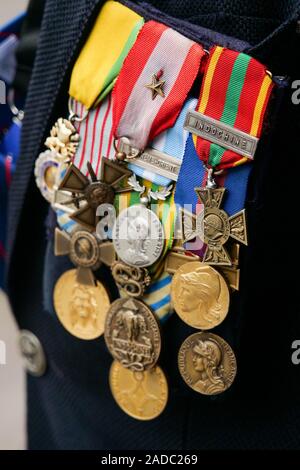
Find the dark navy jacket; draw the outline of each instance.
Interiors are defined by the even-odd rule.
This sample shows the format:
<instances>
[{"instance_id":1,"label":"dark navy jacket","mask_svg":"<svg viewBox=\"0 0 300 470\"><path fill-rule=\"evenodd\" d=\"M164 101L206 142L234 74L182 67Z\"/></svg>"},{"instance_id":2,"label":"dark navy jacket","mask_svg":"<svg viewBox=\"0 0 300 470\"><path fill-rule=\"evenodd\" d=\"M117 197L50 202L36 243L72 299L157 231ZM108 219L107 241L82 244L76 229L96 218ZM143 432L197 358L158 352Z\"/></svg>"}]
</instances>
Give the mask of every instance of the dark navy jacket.
<instances>
[{"instance_id":1,"label":"dark navy jacket","mask_svg":"<svg viewBox=\"0 0 300 470\"><path fill-rule=\"evenodd\" d=\"M39 449L200 449L300 448L300 366L293 365L291 359L293 341L300 338L300 308L297 270L299 265L299 236L297 232L299 197L296 193L300 142L300 107L292 104L292 87L279 87L273 100L271 120L260 143L249 182L247 204L250 246L242 250L241 263L242 275L240 292L234 296L229 317L216 331L230 342L237 355L239 371L235 384L227 393L214 399L201 396L188 389L179 376L177 369L177 352L182 342L192 330L174 315L165 326L161 364L169 377L170 397L165 413L152 422L138 422L127 416L117 407L109 392L108 375L111 358L105 347L103 339L87 342L72 337L61 326L54 313L52 302L53 287L60 274L72 266L67 257L55 258L53 252L53 219L33 182L33 166L52 124L59 116L67 114L67 89L73 63L86 38L103 2L99 0L46 0L39 45L27 98L20 159L10 194L8 292L19 325L34 332L43 344L48 360L47 374L40 378L28 377L28 408L29 448ZM246 52L265 63L274 75L287 76L292 80L300 79L300 34L296 33L300 10L300 0L168 0L164 1L154 0L151 7L143 2L123 2L132 6L147 19L157 19L208 47L215 43ZM100 271L100 278L109 286L111 282L110 272Z\"/></svg>"}]
</instances>

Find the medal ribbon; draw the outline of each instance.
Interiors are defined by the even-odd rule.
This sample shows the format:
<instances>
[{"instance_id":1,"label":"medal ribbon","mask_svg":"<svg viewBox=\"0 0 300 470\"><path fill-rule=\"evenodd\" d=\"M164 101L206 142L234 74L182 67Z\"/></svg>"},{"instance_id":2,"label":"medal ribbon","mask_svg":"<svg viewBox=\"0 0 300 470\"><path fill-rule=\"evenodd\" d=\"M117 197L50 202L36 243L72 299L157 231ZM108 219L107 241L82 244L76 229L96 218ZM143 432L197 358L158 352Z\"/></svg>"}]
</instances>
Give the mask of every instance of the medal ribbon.
<instances>
[{"instance_id":1,"label":"medal ribbon","mask_svg":"<svg viewBox=\"0 0 300 470\"><path fill-rule=\"evenodd\" d=\"M173 126L197 75L204 52L203 47L186 38L169 27L154 21L149 21L142 28L135 43L125 61L113 91L113 131L115 138L127 137L134 148L142 149L159 134L163 131ZM164 97L158 96L153 100L151 91L147 87L154 75L160 76L160 80L165 81L163 88Z\"/></svg>"},{"instance_id":2,"label":"medal ribbon","mask_svg":"<svg viewBox=\"0 0 300 470\"><path fill-rule=\"evenodd\" d=\"M97 18L90 35L82 49L72 71L69 92L70 96L83 104L87 110L98 104L110 92L114 85L121 68L124 60L135 41L139 31L144 23L143 18L127 7L115 1L107 1L102 8Z\"/></svg>"},{"instance_id":3,"label":"medal ribbon","mask_svg":"<svg viewBox=\"0 0 300 470\"><path fill-rule=\"evenodd\" d=\"M202 84L199 101L196 110L201 113L253 136L259 138L261 134L264 117L274 84L265 67L256 60L245 54L216 46L211 51ZM250 160L231 150L226 150L222 146L193 135L193 139L198 156L207 166L219 169L230 168L247 162Z\"/></svg>"}]
</instances>

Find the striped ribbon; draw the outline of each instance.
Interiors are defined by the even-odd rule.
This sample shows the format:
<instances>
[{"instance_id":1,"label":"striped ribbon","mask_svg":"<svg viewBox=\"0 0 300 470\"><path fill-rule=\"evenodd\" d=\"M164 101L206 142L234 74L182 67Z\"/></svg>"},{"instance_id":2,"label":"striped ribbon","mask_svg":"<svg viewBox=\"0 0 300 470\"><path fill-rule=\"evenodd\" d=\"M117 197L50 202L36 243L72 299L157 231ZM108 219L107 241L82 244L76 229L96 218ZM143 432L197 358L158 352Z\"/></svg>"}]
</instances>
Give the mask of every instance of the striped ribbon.
<instances>
[{"instance_id":1,"label":"striped ribbon","mask_svg":"<svg viewBox=\"0 0 300 470\"><path fill-rule=\"evenodd\" d=\"M135 43L125 61L113 91L113 130L115 138L127 137L131 146L142 150L161 132L173 126L197 75L204 52L202 47L167 26L150 20L142 28ZM151 82L152 77L159 73L165 82L163 90L165 97L157 96L153 101L151 91L145 86Z\"/></svg>"},{"instance_id":2,"label":"striped ribbon","mask_svg":"<svg viewBox=\"0 0 300 470\"><path fill-rule=\"evenodd\" d=\"M80 136L80 143L73 162L81 171L87 174L87 162L90 162L97 176L100 177L100 165L102 156L112 159L115 154L113 144L112 121L112 108L111 93L99 105L98 107L90 111L86 119L80 123L76 123L77 129ZM78 116L82 117L85 111L83 105L76 101L74 106L74 110Z\"/></svg>"},{"instance_id":3,"label":"striped ribbon","mask_svg":"<svg viewBox=\"0 0 300 470\"><path fill-rule=\"evenodd\" d=\"M97 18L94 26L90 34L77 59L72 72L69 90L70 96L83 104L87 110L96 105L105 98L112 89L122 66L124 60L135 41L139 31L144 23L143 18L127 7L115 1L107 1L102 8Z\"/></svg>"},{"instance_id":4,"label":"striped ribbon","mask_svg":"<svg viewBox=\"0 0 300 470\"><path fill-rule=\"evenodd\" d=\"M184 123L187 112L195 108L197 100L193 98L186 99L186 101L176 121L174 126L168 129L156 137L150 145L150 147L178 159L181 162L183 158L186 143L189 133L184 128ZM131 162L128 166L136 175L147 180L155 183L161 186L167 186L171 184L172 180L153 172L140 167L132 163Z\"/></svg>"},{"instance_id":5,"label":"striped ribbon","mask_svg":"<svg viewBox=\"0 0 300 470\"><path fill-rule=\"evenodd\" d=\"M156 316L162 324L166 322L173 312L171 305L171 294L170 296L171 288L172 276L165 272L158 278L158 279L152 282L150 287L146 291L142 299L143 302L145 303L155 312ZM123 291L120 291L120 296L124 298L128 295L123 292Z\"/></svg>"},{"instance_id":6,"label":"striped ribbon","mask_svg":"<svg viewBox=\"0 0 300 470\"><path fill-rule=\"evenodd\" d=\"M272 90L274 85L264 66L256 60L245 54L216 46L211 51L202 84L197 111L208 116L258 138L261 134L264 117ZM250 161L233 151L194 135L193 139L198 155L208 166L219 169L230 168Z\"/></svg>"},{"instance_id":7,"label":"striped ribbon","mask_svg":"<svg viewBox=\"0 0 300 470\"><path fill-rule=\"evenodd\" d=\"M85 121L76 124L80 137L80 143L74 159L74 164L82 171L87 174L87 160L91 163L98 177L100 176L100 165L102 155L112 160L115 155L113 144L112 119L112 103L110 94L97 108L90 111ZM155 138L151 144L151 148L161 151L182 161L186 143L189 133L183 129L184 122L187 112L195 108L197 100L193 98L189 98L185 103L176 121L174 126L168 129ZM139 167L131 162L128 166L136 175L160 186L167 186L173 181L156 173ZM75 100L74 109L80 118L84 113L84 106Z\"/></svg>"}]
</instances>

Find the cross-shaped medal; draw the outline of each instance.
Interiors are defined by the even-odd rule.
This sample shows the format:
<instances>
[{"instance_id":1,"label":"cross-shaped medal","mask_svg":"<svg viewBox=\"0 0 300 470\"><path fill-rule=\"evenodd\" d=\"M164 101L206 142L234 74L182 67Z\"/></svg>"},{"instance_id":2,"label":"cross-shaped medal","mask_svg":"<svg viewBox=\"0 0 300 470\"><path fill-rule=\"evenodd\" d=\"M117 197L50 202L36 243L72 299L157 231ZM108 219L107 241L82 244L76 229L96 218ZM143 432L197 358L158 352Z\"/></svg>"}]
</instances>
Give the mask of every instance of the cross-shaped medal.
<instances>
[{"instance_id":1,"label":"cross-shaped medal","mask_svg":"<svg viewBox=\"0 0 300 470\"><path fill-rule=\"evenodd\" d=\"M55 255L58 256L69 255L71 260L77 267L77 278L80 283L88 285L93 285L95 282L94 276L92 272L99 268L102 263L109 267L112 266L116 259L114 247L112 242L103 242L97 238L94 234L84 230L75 230L71 235L57 228L55 230Z\"/></svg>"},{"instance_id":2,"label":"cross-shaped medal","mask_svg":"<svg viewBox=\"0 0 300 470\"><path fill-rule=\"evenodd\" d=\"M102 158L100 170L100 179L98 179L89 161L87 165L91 181L73 164L70 165L58 189L60 191L66 191L72 193L72 198L61 203L65 205L74 204L78 209L70 215L71 219L83 226L89 230L94 231L97 223L96 209L102 204L106 203L113 204L115 193L131 190L131 188L124 188L119 185L125 178L130 176L132 172L122 165L113 162L106 158ZM79 205L83 200L86 204Z\"/></svg>"},{"instance_id":3,"label":"cross-shaped medal","mask_svg":"<svg viewBox=\"0 0 300 470\"><path fill-rule=\"evenodd\" d=\"M232 259L228 252L224 246L227 241L232 238L247 246L247 236L245 210L241 210L230 217L224 210L220 209L226 188L195 188L195 191L204 207L204 211L196 215L182 209L182 224L184 243L199 237L206 245L206 250L203 258L203 262L213 265L228 266L232 266Z\"/></svg>"}]
</instances>

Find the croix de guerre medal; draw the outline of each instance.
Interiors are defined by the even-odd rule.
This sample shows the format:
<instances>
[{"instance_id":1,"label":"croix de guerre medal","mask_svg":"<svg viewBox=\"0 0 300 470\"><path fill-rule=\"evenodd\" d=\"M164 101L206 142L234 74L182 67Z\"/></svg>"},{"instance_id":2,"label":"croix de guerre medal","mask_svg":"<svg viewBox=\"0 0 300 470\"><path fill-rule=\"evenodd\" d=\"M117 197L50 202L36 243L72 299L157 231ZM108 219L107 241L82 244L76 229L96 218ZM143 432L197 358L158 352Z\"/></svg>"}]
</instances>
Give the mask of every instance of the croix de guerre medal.
<instances>
[{"instance_id":1,"label":"croix de guerre medal","mask_svg":"<svg viewBox=\"0 0 300 470\"><path fill-rule=\"evenodd\" d=\"M71 164L68 169L58 189L62 191L71 193L71 199L63 201L63 205L73 204L78 208L70 216L71 219L83 226L89 230L94 231L96 228L98 218L96 213L97 209L100 205L105 203L109 204L113 203L116 192L121 192L128 189L121 187L120 183L127 177L131 175L131 171L121 164L115 163L105 158L101 159L100 178L98 179L90 163L87 163L90 179L85 176L75 165Z\"/></svg>"}]
</instances>

